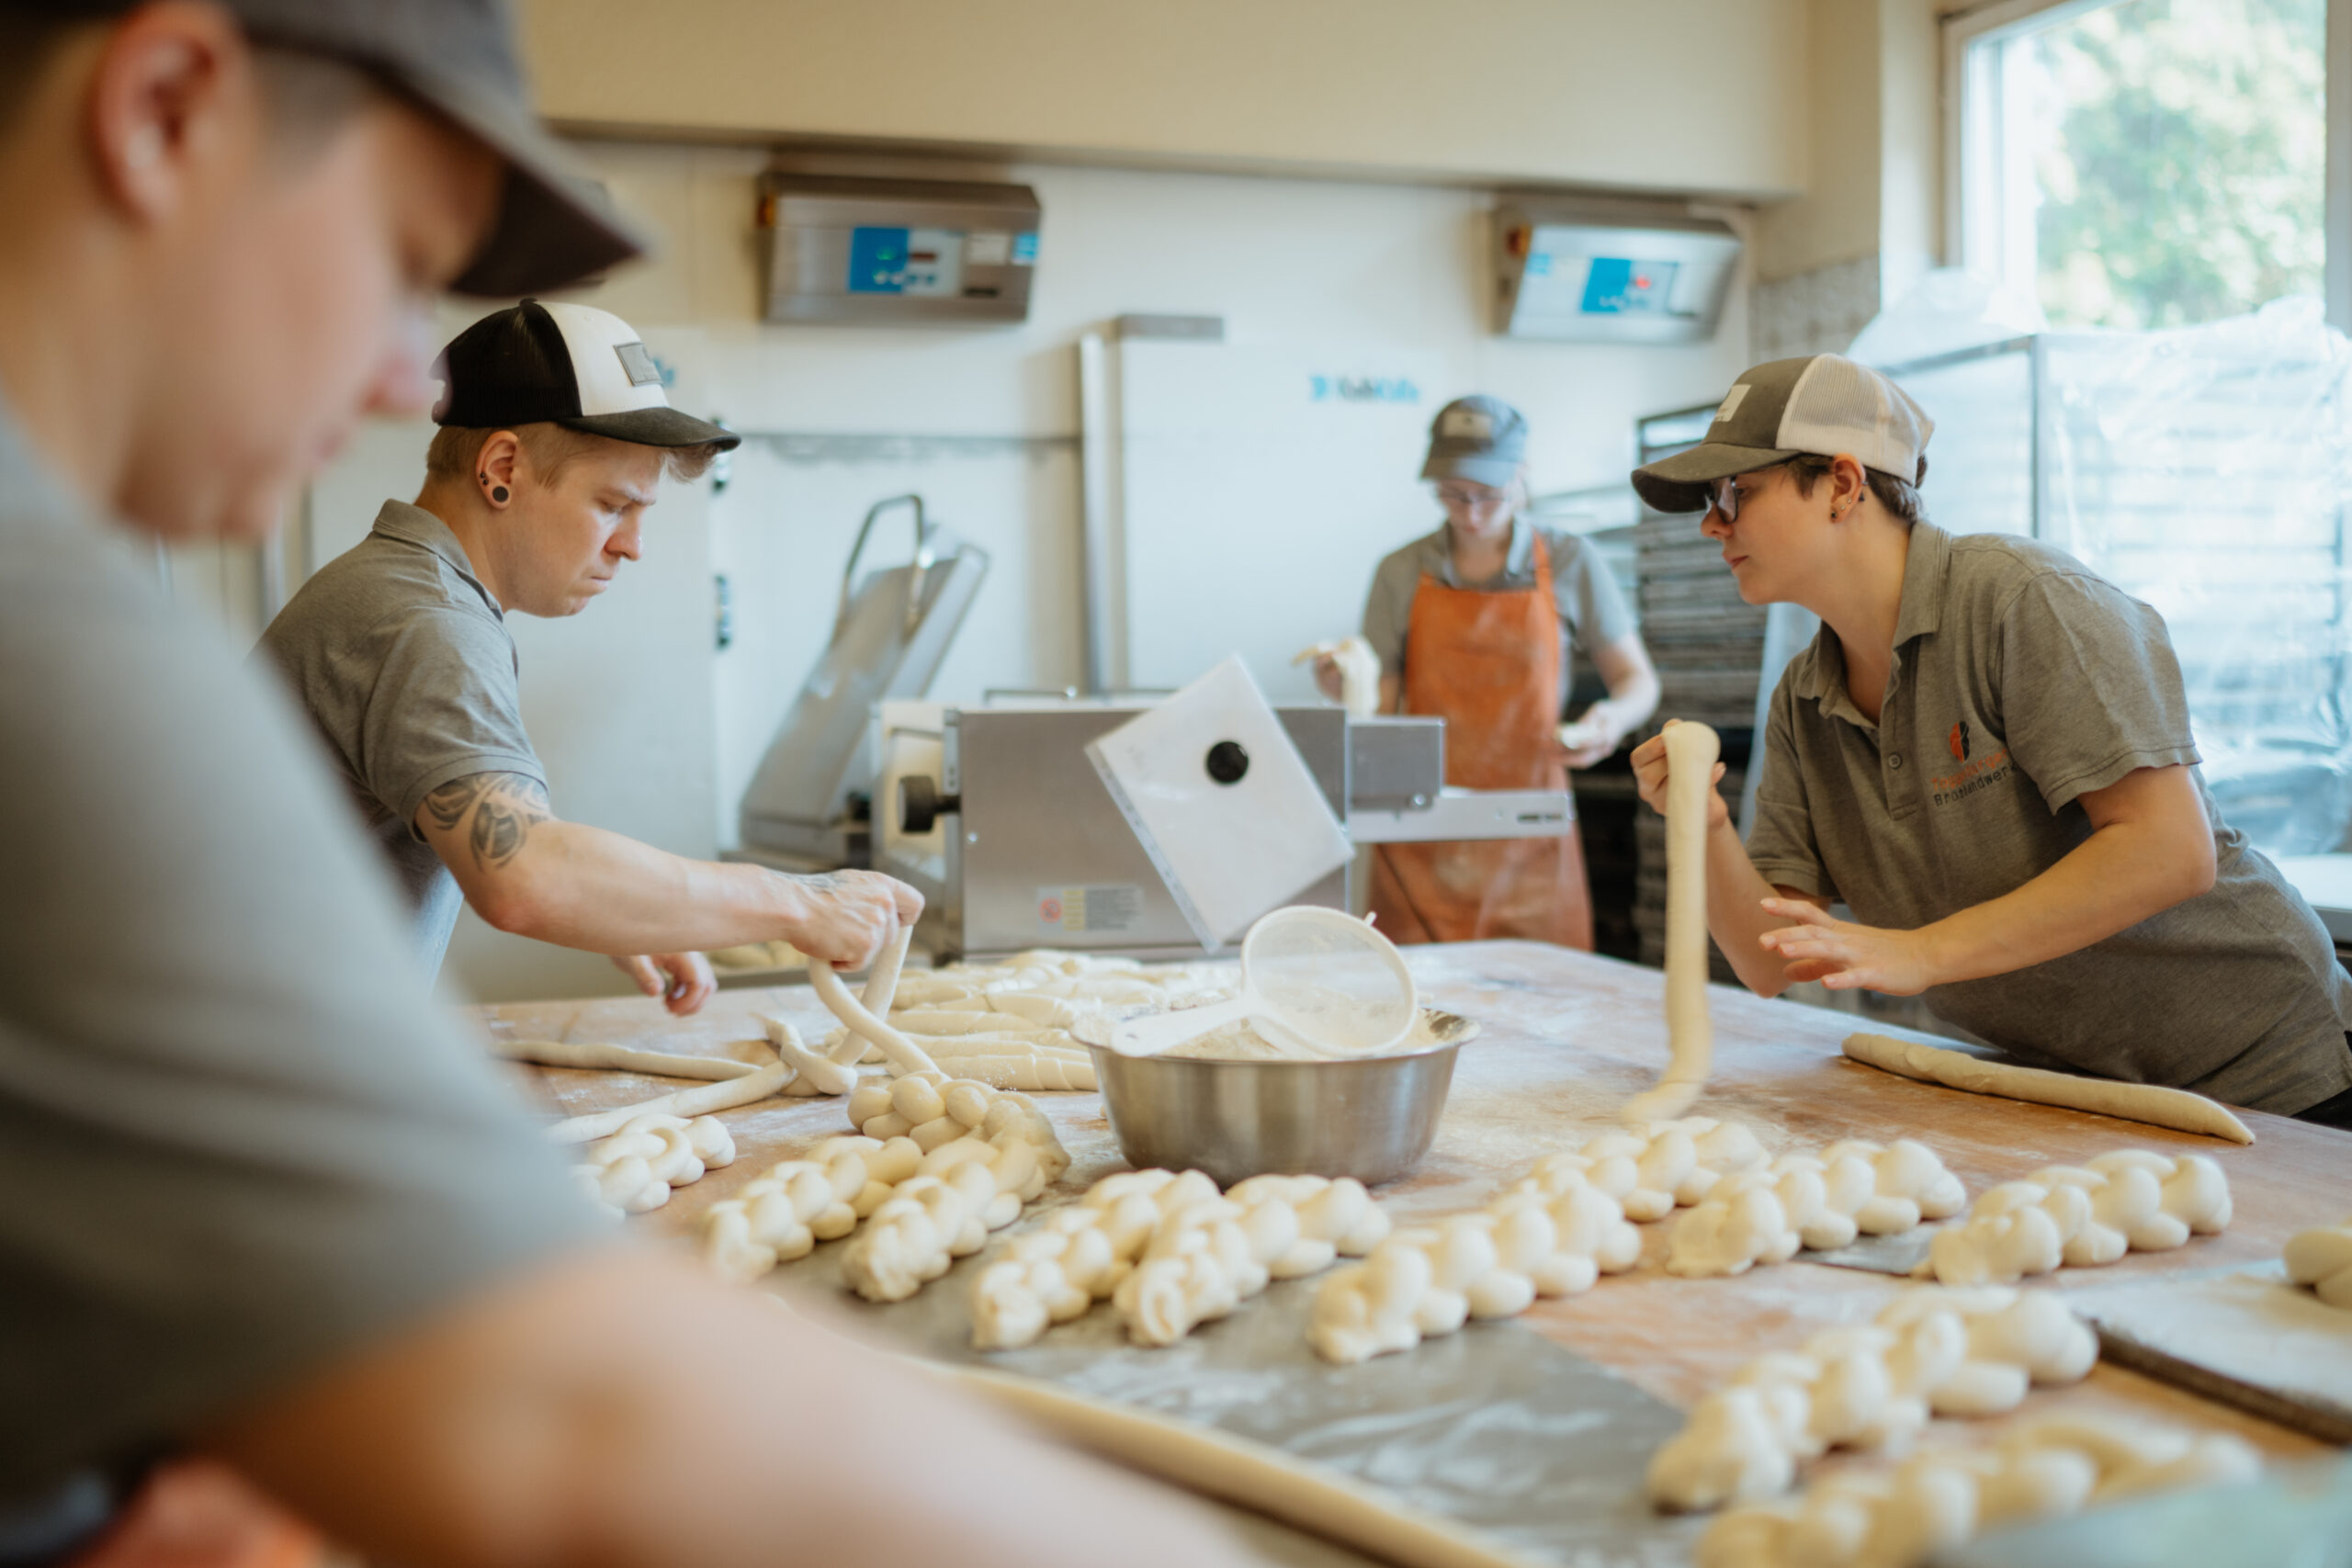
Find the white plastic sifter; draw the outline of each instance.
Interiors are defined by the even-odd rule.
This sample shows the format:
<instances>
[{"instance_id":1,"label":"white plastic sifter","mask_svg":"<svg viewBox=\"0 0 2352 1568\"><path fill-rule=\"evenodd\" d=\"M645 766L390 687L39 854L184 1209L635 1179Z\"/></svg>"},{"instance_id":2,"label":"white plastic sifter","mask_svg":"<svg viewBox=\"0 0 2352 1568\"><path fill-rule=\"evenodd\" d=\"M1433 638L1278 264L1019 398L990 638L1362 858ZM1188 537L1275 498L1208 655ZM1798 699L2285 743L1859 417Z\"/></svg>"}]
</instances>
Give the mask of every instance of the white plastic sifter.
<instances>
[{"instance_id":1,"label":"white plastic sifter","mask_svg":"<svg viewBox=\"0 0 2352 1568\"><path fill-rule=\"evenodd\" d=\"M1231 1021L1246 1019L1272 1043L1324 1057L1370 1056L1394 1050L1409 1034L1418 1013L1417 987L1395 944L1365 922L1327 907L1294 907L1272 911L1252 924L1242 945L1239 995L1221 1003L1130 1019L1113 1028L1110 1049L1129 1056L1155 1056Z\"/></svg>"}]
</instances>

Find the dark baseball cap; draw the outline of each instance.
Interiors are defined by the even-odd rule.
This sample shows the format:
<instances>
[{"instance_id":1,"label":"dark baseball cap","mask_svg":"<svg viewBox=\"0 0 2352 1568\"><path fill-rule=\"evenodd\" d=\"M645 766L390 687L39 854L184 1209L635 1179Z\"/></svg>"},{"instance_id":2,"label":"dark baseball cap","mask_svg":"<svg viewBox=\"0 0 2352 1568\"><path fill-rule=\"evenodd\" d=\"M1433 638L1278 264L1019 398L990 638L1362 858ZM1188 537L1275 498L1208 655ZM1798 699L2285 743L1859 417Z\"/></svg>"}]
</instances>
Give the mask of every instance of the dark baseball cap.
<instances>
[{"instance_id":1,"label":"dark baseball cap","mask_svg":"<svg viewBox=\"0 0 2352 1568\"><path fill-rule=\"evenodd\" d=\"M1489 396L1475 395L1454 400L1441 409L1432 423L1430 444L1420 477L1429 479L1457 478L1498 488L1510 484L1525 457L1527 428L1524 419L1513 406Z\"/></svg>"},{"instance_id":2,"label":"dark baseball cap","mask_svg":"<svg viewBox=\"0 0 2352 1568\"><path fill-rule=\"evenodd\" d=\"M509 7L503 0L220 0L253 41L347 62L446 118L503 160L506 172L500 209L482 247L450 287L456 293L506 299L573 284L648 250L647 241L613 209L538 122L529 104ZM62 21L100 19L130 10L130 0L0 0L16 9L44 13Z\"/></svg>"},{"instance_id":3,"label":"dark baseball cap","mask_svg":"<svg viewBox=\"0 0 2352 1568\"><path fill-rule=\"evenodd\" d=\"M433 416L443 426L502 429L545 422L626 442L662 447L713 445L725 451L741 444L739 435L670 406L662 370L634 329L612 312L577 304L527 299L473 322L446 347L435 367L446 389Z\"/></svg>"},{"instance_id":4,"label":"dark baseball cap","mask_svg":"<svg viewBox=\"0 0 2352 1568\"><path fill-rule=\"evenodd\" d=\"M1741 373L1717 411L1701 444L1632 471L1631 481L1644 501L1662 513L1704 511L1715 481L1805 455L1852 455L1866 467L1914 484L1925 481L1927 444L1935 426L1916 400L1888 378L1841 355L1825 354L1764 363Z\"/></svg>"}]
</instances>

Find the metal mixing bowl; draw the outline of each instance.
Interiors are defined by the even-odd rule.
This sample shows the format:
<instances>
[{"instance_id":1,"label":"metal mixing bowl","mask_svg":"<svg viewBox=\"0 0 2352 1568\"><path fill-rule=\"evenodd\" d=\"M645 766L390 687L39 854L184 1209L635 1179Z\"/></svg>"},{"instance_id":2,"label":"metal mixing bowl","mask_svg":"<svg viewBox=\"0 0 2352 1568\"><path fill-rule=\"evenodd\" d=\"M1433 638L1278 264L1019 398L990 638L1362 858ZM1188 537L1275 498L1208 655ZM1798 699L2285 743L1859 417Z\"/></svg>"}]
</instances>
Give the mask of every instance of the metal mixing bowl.
<instances>
[{"instance_id":1,"label":"metal mixing bowl","mask_svg":"<svg viewBox=\"0 0 2352 1568\"><path fill-rule=\"evenodd\" d=\"M1261 1173L1352 1176L1369 1185L1404 1176L1430 1146L1448 1093L1457 1054L1479 1026L1451 1013L1424 1010L1437 1043L1408 1054L1347 1061L1238 1061L1174 1057L1129 1057L1089 1042L1109 1121L1125 1156L1136 1168L1201 1169L1224 1186Z\"/></svg>"}]
</instances>

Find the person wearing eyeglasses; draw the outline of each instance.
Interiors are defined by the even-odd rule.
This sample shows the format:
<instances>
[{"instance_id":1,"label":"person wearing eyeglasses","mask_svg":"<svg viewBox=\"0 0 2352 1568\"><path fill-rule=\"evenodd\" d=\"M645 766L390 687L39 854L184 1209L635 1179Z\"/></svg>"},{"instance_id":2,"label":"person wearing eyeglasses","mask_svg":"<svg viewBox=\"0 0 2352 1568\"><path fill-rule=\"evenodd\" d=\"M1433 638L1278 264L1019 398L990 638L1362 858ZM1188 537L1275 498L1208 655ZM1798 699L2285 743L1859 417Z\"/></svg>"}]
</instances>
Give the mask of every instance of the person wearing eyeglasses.
<instances>
[{"instance_id":1,"label":"person wearing eyeglasses","mask_svg":"<svg viewBox=\"0 0 2352 1568\"><path fill-rule=\"evenodd\" d=\"M1363 616L1362 634L1381 660L1380 711L1445 718L1446 784L1474 789L1566 789L1567 769L1587 767L1611 755L1656 709L1660 686L1622 592L1596 551L1574 534L1540 527L1527 517L1526 422L1516 409L1494 397L1470 396L1448 403L1436 416L1420 477L1431 480L1447 520L1438 530L1390 554L1377 567ZM1556 838L1380 846L1374 862L1371 901L1381 929L1397 942L1423 942L1520 937L1591 949L1591 903L1579 841L1573 831ZM1572 648L1596 667L1610 694L1564 726ZM1329 659L1317 666L1321 689L1337 699L1340 673Z\"/></svg>"},{"instance_id":2,"label":"person wearing eyeglasses","mask_svg":"<svg viewBox=\"0 0 2352 1568\"><path fill-rule=\"evenodd\" d=\"M2005 535L1951 536L1928 521L1919 495L1932 422L1893 381L1839 355L1761 364L1737 378L1701 445L1634 471L1640 495L1661 513L1698 513L1749 604L1795 602L1822 617L1818 637L1789 664L1770 699L1754 827L1743 847L1719 794L1710 798L1707 856L1709 931L1748 988L1770 998L1798 980L1922 998L1937 1016L2033 1065L2190 1089L2237 1106L2352 1126L2352 987L2318 916L2270 863L2223 820L2202 779L2180 671L2161 615L2056 549ZM1633 754L1643 797L1662 811L1668 769L1662 736Z\"/></svg>"}]
</instances>

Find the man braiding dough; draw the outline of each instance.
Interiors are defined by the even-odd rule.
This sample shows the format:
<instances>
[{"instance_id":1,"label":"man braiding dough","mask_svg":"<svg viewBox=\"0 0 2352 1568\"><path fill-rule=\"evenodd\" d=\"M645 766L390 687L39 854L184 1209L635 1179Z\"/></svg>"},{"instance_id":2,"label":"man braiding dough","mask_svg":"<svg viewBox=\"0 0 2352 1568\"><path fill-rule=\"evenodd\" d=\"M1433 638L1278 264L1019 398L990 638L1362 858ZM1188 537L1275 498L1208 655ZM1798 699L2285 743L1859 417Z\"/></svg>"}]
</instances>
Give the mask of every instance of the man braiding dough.
<instances>
[{"instance_id":1,"label":"man braiding dough","mask_svg":"<svg viewBox=\"0 0 2352 1568\"><path fill-rule=\"evenodd\" d=\"M462 904L503 931L609 956L645 990L682 1016L696 1011L716 987L705 949L781 939L820 962L848 962L921 912L921 895L887 876L854 871L809 875L694 860L555 814L545 772L522 722L518 657L506 615L568 616L581 613L644 550L644 523L664 477L691 480L739 437L668 405L660 369L636 331L612 313L579 304L526 300L478 320L446 346L435 369L444 384L423 488L413 502L385 501L366 539L314 573L266 630L262 649L292 684L408 899L418 957L428 974L438 970Z\"/></svg>"},{"instance_id":2,"label":"man braiding dough","mask_svg":"<svg viewBox=\"0 0 2352 1568\"><path fill-rule=\"evenodd\" d=\"M2222 820L2201 779L2178 667L2159 615L2053 548L2006 536L1951 536L1926 520L1918 495L1931 422L1905 391L1851 360L1828 355L1762 364L1738 378L1701 445L1634 471L1633 484L1660 512L1701 512L1747 604L1795 602L1822 617L1822 631L1780 679L1762 740L1757 819L1744 848L1713 791L1707 836L1709 931L1748 987L1771 997L1796 980L1923 998L1937 1015L2007 1050L2094 1076L2191 1089L2226 1102L2339 1125L2352 1124L2352 989L2317 916L2268 862ZM1668 764L1663 736L1633 755L1644 798L1662 810Z\"/></svg>"}]
</instances>

